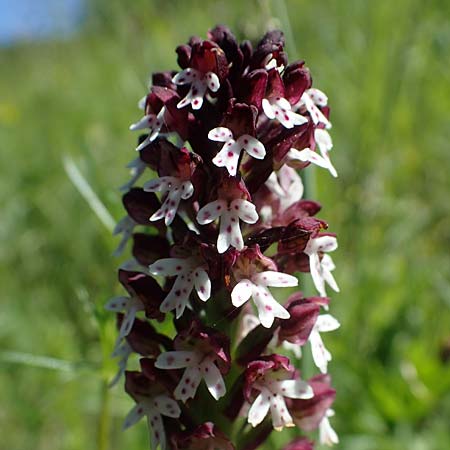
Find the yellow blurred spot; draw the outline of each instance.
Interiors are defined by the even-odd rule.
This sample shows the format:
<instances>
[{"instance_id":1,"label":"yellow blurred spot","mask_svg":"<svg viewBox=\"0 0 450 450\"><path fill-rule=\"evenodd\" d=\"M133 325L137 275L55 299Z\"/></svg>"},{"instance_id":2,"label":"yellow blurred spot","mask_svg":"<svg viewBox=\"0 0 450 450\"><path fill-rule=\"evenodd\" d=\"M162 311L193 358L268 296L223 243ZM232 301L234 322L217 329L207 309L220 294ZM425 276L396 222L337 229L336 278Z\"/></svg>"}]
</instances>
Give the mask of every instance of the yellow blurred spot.
<instances>
[{"instance_id":1,"label":"yellow blurred spot","mask_svg":"<svg viewBox=\"0 0 450 450\"><path fill-rule=\"evenodd\" d=\"M12 103L0 103L0 125L11 125L18 122L19 121L20 113L17 107Z\"/></svg>"}]
</instances>

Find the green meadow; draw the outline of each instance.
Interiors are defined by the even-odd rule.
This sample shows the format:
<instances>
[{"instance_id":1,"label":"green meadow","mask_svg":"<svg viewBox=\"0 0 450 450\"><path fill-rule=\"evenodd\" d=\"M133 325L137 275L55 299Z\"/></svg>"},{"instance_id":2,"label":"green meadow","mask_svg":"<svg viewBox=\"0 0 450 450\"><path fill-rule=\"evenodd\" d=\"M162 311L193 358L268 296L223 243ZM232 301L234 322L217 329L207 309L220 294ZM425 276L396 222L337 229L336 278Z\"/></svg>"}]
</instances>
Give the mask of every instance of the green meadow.
<instances>
[{"instance_id":1,"label":"green meadow","mask_svg":"<svg viewBox=\"0 0 450 450\"><path fill-rule=\"evenodd\" d=\"M450 147L450 2L443 0L377 0L198 1L92 0L82 30L66 40L17 44L0 50L0 275L1 295L0 334L0 410L1 448L12 450L147 450L148 439L144 422L122 433L122 420L133 404L119 385L109 390L107 386L116 369L110 355L116 334L113 316L102 308L109 298L122 292L116 278L116 266L125 259L111 256L119 240L111 235L111 225L124 215L118 187L129 179L125 165L134 158L135 136L127 126L141 116L135 102L145 93L150 72L176 68L175 47L195 34L205 37L207 29L220 22L229 25L239 38L258 39L268 28L281 27L287 32L289 60L305 59L312 72L315 86L327 92L332 110L334 148L331 156L340 176L336 181L325 170L315 170L308 190L324 206L320 215L338 235L340 248L333 255L341 293L333 296L331 312L341 321L341 329L323 338L334 357L329 367L337 393L333 425L341 439L338 450L444 450L450 448ZM275 431L264 448L277 449L284 440Z\"/></svg>"}]
</instances>

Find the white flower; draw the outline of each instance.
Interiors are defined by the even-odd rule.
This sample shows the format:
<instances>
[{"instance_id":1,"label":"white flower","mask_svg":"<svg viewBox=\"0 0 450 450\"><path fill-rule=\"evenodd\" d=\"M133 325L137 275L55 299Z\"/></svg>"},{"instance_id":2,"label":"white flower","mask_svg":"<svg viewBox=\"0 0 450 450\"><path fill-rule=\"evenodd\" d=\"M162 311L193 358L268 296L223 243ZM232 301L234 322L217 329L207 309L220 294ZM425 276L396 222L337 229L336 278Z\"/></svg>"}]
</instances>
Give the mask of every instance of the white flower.
<instances>
[{"instance_id":1,"label":"white flower","mask_svg":"<svg viewBox=\"0 0 450 450\"><path fill-rule=\"evenodd\" d=\"M293 112L291 105L287 99L280 97L277 97L269 99L264 98L262 101L262 107L265 115L270 119L276 119L286 128L290 129L297 125L301 125L308 122L308 119L301 115Z\"/></svg>"},{"instance_id":2,"label":"white flower","mask_svg":"<svg viewBox=\"0 0 450 450\"><path fill-rule=\"evenodd\" d=\"M220 228L217 243L217 249L219 253L224 253L231 245L238 250L242 250L244 246L243 238L241 232L239 224L239 219L249 224L255 224L259 218L254 205L249 201L242 199L235 199L229 203L223 199L219 199L207 204L198 211L197 218L198 223L202 225L210 223L220 217Z\"/></svg>"},{"instance_id":3,"label":"white flower","mask_svg":"<svg viewBox=\"0 0 450 450\"><path fill-rule=\"evenodd\" d=\"M284 212L287 208L301 199L303 195L304 189L302 181L296 170L284 164L277 172L273 172L266 181L265 184L270 191L279 197L280 201L280 212Z\"/></svg>"},{"instance_id":4,"label":"white flower","mask_svg":"<svg viewBox=\"0 0 450 450\"><path fill-rule=\"evenodd\" d=\"M161 450L167 449L167 444L162 415L169 417L176 418L180 417L181 411L176 401L166 395L158 395L153 397L141 399L128 414L125 420L123 428L126 429L137 423L145 414L147 417L148 427L150 435L150 447L152 450L156 450L157 446L160 445Z\"/></svg>"},{"instance_id":5,"label":"white flower","mask_svg":"<svg viewBox=\"0 0 450 450\"><path fill-rule=\"evenodd\" d=\"M329 361L331 361L332 357L329 351L324 346L320 333L325 332L333 331L340 327L340 323L335 318L329 314L323 314L318 316L317 320L313 328L309 337L309 341L311 345L312 354L315 365L319 368L322 373L327 373L327 366Z\"/></svg>"},{"instance_id":6,"label":"white flower","mask_svg":"<svg viewBox=\"0 0 450 450\"><path fill-rule=\"evenodd\" d=\"M327 152L333 147L329 133L323 129L315 129L315 139L321 155L313 151L309 147L302 150L291 148L287 154L288 161L294 161L309 162L323 168L328 169L332 176L337 177L337 172L332 163Z\"/></svg>"},{"instance_id":7,"label":"white flower","mask_svg":"<svg viewBox=\"0 0 450 450\"><path fill-rule=\"evenodd\" d=\"M150 218L150 221L156 221L165 218L165 224L170 225L175 217L181 199L187 199L192 196L194 189L192 183L188 180L183 180L179 178L170 176L164 176L145 183L143 187L145 191L152 192L162 192L163 194L168 193L160 209L153 214Z\"/></svg>"},{"instance_id":8,"label":"white flower","mask_svg":"<svg viewBox=\"0 0 450 450\"><path fill-rule=\"evenodd\" d=\"M318 89L312 88L305 91L302 96L299 103L295 106L298 108L304 106L309 113L314 124L317 125L321 122L328 130L332 126L328 119L325 116L318 107L319 106L323 107L327 105L328 101L327 95Z\"/></svg>"},{"instance_id":9,"label":"white flower","mask_svg":"<svg viewBox=\"0 0 450 450\"><path fill-rule=\"evenodd\" d=\"M278 432L284 427L294 427L293 420L288 410L285 402L285 398L303 399L309 399L313 397L313 390L305 381L298 379L295 380L291 379L281 380L274 378L273 374L268 374L252 386L261 392L252 404L248 412L248 422L254 427L261 423L268 413L270 408L273 426Z\"/></svg>"},{"instance_id":10,"label":"white flower","mask_svg":"<svg viewBox=\"0 0 450 450\"><path fill-rule=\"evenodd\" d=\"M111 356L114 358L120 358L118 362L118 370L112 381L110 382L109 387L113 387L120 379L125 372L127 364L129 357L133 352L131 347L125 339L122 344L114 350Z\"/></svg>"},{"instance_id":11,"label":"white flower","mask_svg":"<svg viewBox=\"0 0 450 450\"><path fill-rule=\"evenodd\" d=\"M257 159L264 159L266 152L264 145L258 140L255 137L245 134L235 140L232 132L230 129L223 127L218 127L209 131L208 138L211 140L225 143L219 153L212 160L215 165L219 167L226 167L230 175L235 176L237 171L237 168L241 151L243 149L251 156Z\"/></svg>"},{"instance_id":12,"label":"white flower","mask_svg":"<svg viewBox=\"0 0 450 450\"><path fill-rule=\"evenodd\" d=\"M118 350L120 344L123 338L129 334L131 330L135 320L137 312L145 309L144 305L140 299L136 297L131 297L119 296L111 299L106 303L105 308L110 311L117 312L125 311L125 315L124 315L116 342L114 353Z\"/></svg>"},{"instance_id":13,"label":"white flower","mask_svg":"<svg viewBox=\"0 0 450 450\"><path fill-rule=\"evenodd\" d=\"M163 105L158 114L151 113L144 116L137 122L131 125L130 126L130 130L134 131L149 128L149 134L145 140L136 148L136 151L139 151L156 139L159 135L162 127L164 123L164 116L166 109Z\"/></svg>"},{"instance_id":14,"label":"white flower","mask_svg":"<svg viewBox=\"0 0 450 450\"><path fill-rule=\"evenodd\" d=\"M275 69L280 73L284 71L285 66L282 64L278 67L278 62L276 58L274 58L272 53L270 53L263 59L262 64L265 68L267 70Z\"/></svg>"},{"instance_id":15,"label":"white flower","mask_svg":"<svg viewBox=\"0 0 450 450\"><path fill-rule=\"evenodd\" d=\"M314 132L315 140L321 154L324 160L328 161L328 169L333 176L337 178L337 172L332 163L329 157L328 152L332 149L333 145L331 137L327 130L318 128L316 128Z\"/></svg>"},{"instance_id":16,"label":"white flower","mask_svg":"<svg viewBox=\"0 0 450 450\"><path fill-rule=\"evenodd\" d=\"M232 303L235 307L240 307L252 297L258 312L258 317L262 325L267 328L271 327L275 318L287 319L291 316L286 309L276 301L267 287L269 286L276 287L288 287L297 286L298 282L297 278L287 274L274 271L266 271L264 272L255 273L248 278L241 279L236 285L231 293Z\"/></svg>"},{"instance_id":17,"label":"white flower","mask_svg":"<svg viewBox=\"0 0 450 450\"><path fill-rule=\"evenodd\" d=\"M149 267L151 275L173 276L177 277L171 290L160 306L160 311L165 313L175 309L177 318L181 317L188 303L189 297L194 287L199 297L202 301L207 301L210 297L211 287L211 283L207 273L196 257L188 258L167 258L158 260Z\"/></svg>"},{"instance_id":18,"label":"white flower","mask_svg":"<svg viewBox=\"0 0 450 450\"><path fill-rule=\"evenodd\" d=\"M339 292L339 288L331 272L335 269L334 263L329 255L324 255L320 258L321 253L334 251L338 246L336 237L330 236L321 236L309 240L304 251L309 257L310 267L310 272L315 286L321 297L326 297L325 285L325 281L335 292Z\"/></svg>"},{"instance_id":19,"label":"white flower","mask_svg":"<svg viewBox=\"0 0 450 450\"><path fill-rule=\"evenodd\" d=\"M184 402L189 398L194 398L198 387L202 379L204 379L210 394L217 400L227 393L224 382L220 371L216 365L212 356L206 356L202 353L198 351L170 351L160 354L155 363L155 367L162 369L178 369L185 368L184 373L174 392L175 398Z\"/></svg>"},{"instance_id":20,"label":"white flower","mask_svg":"<svg viewBox=\"0 0 450 450\"><path fill-rule=\"evenodd\" d=\"M132 218L127 215L120 220L116 225L113 231L113 235L117 235L122 234L122 237L120 242L113 254L115 256L119 256L123 251L128 241L132 235L133 231L137 224Z\"/></svg>"},{"instance_id":21,"label":"white flower","mask_svg":"<svg viewBox=\"0 0 450 450\"><path fill-rule=\"evenodd\" d=\"M139 157L137 157L129 163L126 167L130 169L131 179L126 183L119 188L121 192L126 192L130 190L143 173L145 171L146 165Z\"/></svg>"},{"instance_id":22,"label":"white flower","mask_svg":"<svg viewBox=\"0 0 450 450\"><path fill-rule=\"evenodd\" d=\"M331 446L335 444L339 443L339 439L335 431L331 426L328 418L334 416L334 412L332 409L328 409L325 414L319 425L319 439L320 443L326 445Z\"/></svg>"},{"instance_id":23,"label":"white flower","mask_svg":"<svg viewBox=\"0 0 450 450\"><path fill-rule=\"evenodd\" d=\"M175 75L172 80L175 84L180 85L190 84L191 86L189 91L185 98L180 101L177 106L180 109L190 104L192 105L192 109L197 110L202 107L204 96L208 88L211 92L216 92L220 87L220 82L218 76L213 72L208 72L204 74L196 69L191 68L187 68Z\"/></svg>"}]
</instances>

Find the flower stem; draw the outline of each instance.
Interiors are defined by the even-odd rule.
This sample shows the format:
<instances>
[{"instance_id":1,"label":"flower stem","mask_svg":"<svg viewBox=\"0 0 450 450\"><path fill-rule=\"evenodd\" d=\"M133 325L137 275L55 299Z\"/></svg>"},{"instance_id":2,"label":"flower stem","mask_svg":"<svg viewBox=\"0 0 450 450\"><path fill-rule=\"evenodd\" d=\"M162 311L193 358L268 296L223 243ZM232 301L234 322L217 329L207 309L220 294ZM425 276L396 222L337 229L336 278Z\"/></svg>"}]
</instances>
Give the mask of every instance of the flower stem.
<instances>
[{"instance_id":1,"label":"flower stem","mask_svg":"<svg viewBox=\"0 0 450 450\"><path fill-rule=\"evenodd\" d=\"M98 450L107 450L110 448L110 444L109 440L110 436L110 390L108 384L106 380L102 380L101 385L101 391L100 393L101 397L101 401L99 419L97 439L97 446Z\"/></svg>"}]
</instances>

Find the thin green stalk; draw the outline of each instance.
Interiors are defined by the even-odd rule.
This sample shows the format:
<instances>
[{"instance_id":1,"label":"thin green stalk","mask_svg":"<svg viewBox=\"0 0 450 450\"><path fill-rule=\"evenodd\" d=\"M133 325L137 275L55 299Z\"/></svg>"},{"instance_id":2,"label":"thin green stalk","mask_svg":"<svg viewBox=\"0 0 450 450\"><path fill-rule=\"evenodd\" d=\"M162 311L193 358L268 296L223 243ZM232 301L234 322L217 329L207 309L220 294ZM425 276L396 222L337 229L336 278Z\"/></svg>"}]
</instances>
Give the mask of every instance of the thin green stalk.
<instances>
[{"instance_id":1,"label":"thin green stalk","mask_svg":"<svg viewBox=\"0 0 450 450\"><path fill-rule=\"evenodd\" d=\"M101 384L101 391L100 393L101 399L98 430L97 439L97 446L98 450L110 450L110 424L111 420L110 409L110 390L108 386L108 382L104 379L102 379Z\"/></svg>"}]
</instances>

